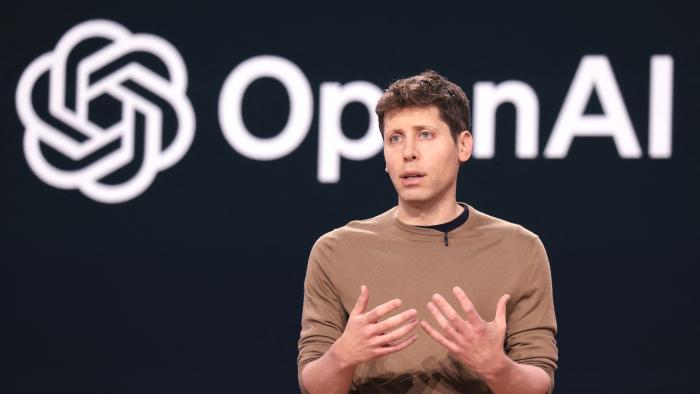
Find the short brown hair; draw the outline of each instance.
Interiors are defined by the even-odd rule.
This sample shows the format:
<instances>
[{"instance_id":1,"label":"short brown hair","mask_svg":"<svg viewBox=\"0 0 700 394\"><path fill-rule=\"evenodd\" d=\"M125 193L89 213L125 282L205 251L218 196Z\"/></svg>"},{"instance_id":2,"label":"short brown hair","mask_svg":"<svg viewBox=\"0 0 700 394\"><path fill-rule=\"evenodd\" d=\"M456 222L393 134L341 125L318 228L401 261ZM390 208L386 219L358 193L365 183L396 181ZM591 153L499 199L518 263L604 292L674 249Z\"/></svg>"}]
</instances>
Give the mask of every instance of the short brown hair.
<instances>
[{"instance_id":1,"label":"short brown hair","mask_svg":"<svg viewBox=\"0 0 700 394\"><path fill-rule=\"evenodd\" d=\"M395 81L386 90L379 100L375 110L378 117L380 131L384 134L384 117L387 112L397 109L435 105L438 109L442 119L448 125L455 140L460 132L471 129L470 108L469 99L460 87L433 70L427 70L417 75Z\"/></svg>"}]
</instances>

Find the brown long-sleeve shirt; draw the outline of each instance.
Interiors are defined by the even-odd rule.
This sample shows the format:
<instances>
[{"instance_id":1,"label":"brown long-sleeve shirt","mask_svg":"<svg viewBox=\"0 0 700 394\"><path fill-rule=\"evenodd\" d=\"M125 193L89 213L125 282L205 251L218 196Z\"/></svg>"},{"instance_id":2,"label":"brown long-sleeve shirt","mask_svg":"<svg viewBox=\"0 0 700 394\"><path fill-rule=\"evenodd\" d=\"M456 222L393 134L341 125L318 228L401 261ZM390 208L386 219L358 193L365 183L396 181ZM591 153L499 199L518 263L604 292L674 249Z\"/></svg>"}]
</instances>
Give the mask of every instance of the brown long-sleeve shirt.
<instances>
[{"instance_id":1,"label":"brown long-sleeve shirt","mask_svg":"<svg viewBox=\"0 0 700 394\"><path fill-rule=\"evenodd\" d=\"M446 297L457 310L462 310L450 291L455 285L464 289L481 317L488 321L494 318L497 301L504 293L512 295L507 305L507 329L504 349L509 357L519 363L534 365L544 369L553 381L557 358L556 327L549 263L542 243L536 235L520 226L486 215L467 205L470 217L463 225L449 232L445 244L445 234L437 230L413 226L400 222L396 217L396 207L371 219L351 222L322 236L313 247L308 262L304 291L304 301L298 360L299 377L306 364L321 357L342 333L363 284L369 288L369 310L394 298L403 300L402 309L415 308L418 312L417 319L434 321L425 306L435 292ZM418 340L406 349L356 367L351 391L366 392L441 393L491 393L485 383L463 366L440 345L418 328Z\"/></svg>"}]
</instances>

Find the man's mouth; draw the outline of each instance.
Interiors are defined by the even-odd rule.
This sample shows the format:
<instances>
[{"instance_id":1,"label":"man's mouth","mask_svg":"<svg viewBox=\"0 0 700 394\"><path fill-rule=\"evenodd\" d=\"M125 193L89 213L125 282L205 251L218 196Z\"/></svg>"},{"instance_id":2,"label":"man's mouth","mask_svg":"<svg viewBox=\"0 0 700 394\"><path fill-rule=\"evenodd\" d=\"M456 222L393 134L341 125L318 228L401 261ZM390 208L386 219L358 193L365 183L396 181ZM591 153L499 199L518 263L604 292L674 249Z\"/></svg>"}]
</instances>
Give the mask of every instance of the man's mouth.
<instances>
[{"instance_id":1,"label":"man's mouth","mask_svg":"<svg viewBox=\"0 0 700 394\"><path fill-rule=\"evenodd\" d=\"M424 176L425 176L425 174L417 172L408 172L400 175L401 178L404 179L409 179L420 178Z\"/></svg>"}]
</instances>

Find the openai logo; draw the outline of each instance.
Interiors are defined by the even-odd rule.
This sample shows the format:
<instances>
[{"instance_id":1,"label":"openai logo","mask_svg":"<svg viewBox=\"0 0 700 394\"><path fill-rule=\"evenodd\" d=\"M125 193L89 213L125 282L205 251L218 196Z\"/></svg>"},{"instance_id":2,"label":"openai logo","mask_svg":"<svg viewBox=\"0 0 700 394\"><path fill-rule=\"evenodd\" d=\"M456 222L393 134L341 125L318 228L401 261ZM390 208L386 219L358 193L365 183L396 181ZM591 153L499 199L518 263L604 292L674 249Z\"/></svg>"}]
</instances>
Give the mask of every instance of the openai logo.
<instances>
[{"instance_id":1,"label":"openai logo","mask_svg":"<svg viewBox=\"0 0 700 394\"><path fill-rule=\"evenodd\" d=\"M193 140L195 127L195 115L186 94L187 74L183 59L173 46L161 38L147 34L133 34L119 24L104 20L93 20L75 26L62 37L53 51L42 55L31 63L20 78L16 93L16 104L19 116L25 128L23 144L26 159L33 172L48 185L64 189L78 189L88 197L103 203L119 203L135 198L148 188L158 173L174 165L185 155ZM99 101L111 103L116 110L111 112L115 117L111 123L99 122L89 113ZM161 73L134 60L137 54L151 57L162 63ZM80 59L76 48L84 49L89 41L104 44ZM117 181L109 177L121 171ZM65 165L56 165L56 158Z\"/></svg>"}]
</instances>

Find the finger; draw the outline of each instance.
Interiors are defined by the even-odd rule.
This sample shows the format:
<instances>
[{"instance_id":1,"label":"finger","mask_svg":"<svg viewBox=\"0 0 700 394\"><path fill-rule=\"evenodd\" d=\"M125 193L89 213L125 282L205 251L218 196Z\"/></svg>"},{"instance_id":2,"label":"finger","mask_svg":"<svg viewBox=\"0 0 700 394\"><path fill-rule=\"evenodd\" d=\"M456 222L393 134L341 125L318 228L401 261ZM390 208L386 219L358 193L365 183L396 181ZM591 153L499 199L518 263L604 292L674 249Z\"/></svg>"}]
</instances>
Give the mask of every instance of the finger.
<instances>
[{"instance_id":1,"label":"finger","mask_svg":"<svg viewBox=\"0 0 700 394\"><path fill-rule=\"evenodd\" d=\"M510 295L506 294L499 299L497 304L495 317L494 319L498 325L502 327L506 327L506 315L507 303L510 299Z\"/></svg>"},{"instance_id":2,"label":"finger","mask_svg":"<svg viewBox=\"0 0 700 394\"><path fill-rule=\"evenodd\" d=\"M397 352L407 347L413 343L417 340L417 335L413 335L394 345L376 348L375 353L379 356L381 356Z\"/></svg>"},{"instance_id":3,"label":"finger","mask_svg":"<svg viewBox=\"0 0 700 394\"><path fill-rule=\"evenodd\" d=\"M376 346L392 346L396 344L394 342L398 340L403 337L411 331L415 329L418 323L418 320L412 320L406 324L384 335L377 336L373 339L372 344Z\"/></svg>"},{"instance_id":4,"label":"finger","mask_svg":"<svg viewBox=\"0 0 700 394\"><path fill-rule=\"evenodd\" d=\"M350 314L353 315L362 314L366 308L368 303L369 296L367 287L364 285L362 285L360 294L353 309Z\"/></svg>"},{"instance_id":5,"label":"finger","mask_svg":"<svg viewBox=\"0 0 700 394\"><path fill-rule=\"evenodd\" d=\"M460 328L463 326L464 322L460 315L459 315L445 299L442 295L435 293L432 298L433 302L440 310L444 316L454 328Z\"/></svg>"},{"instance_id":6,"label":"finger","mask_svg":"<svg viewBox=\"0 0 700 394\"><path fill-rule=\"evenodd\" d=\"M366 318L368 322L372 323L376 323L378 319L393 310L401 306L401 299L394 299L374 308L366 314Z\"/></svg>"},{"instance_id":7,"label":"finger","mask_svg":"<svg viewBox=\"0 0 700 394\"><path fill-rule=\"evenodd\" d=\"M417 315L417 311L414 309L410 309L401 313L391 317L376 324L373 328L373 333L387 332L402 324L409 319L413 318Z\"/></svg>"},{"instance_id":8,"label":"finger","mask_svg":"<svg viewBox=\"0 0 700 394\"><path fill-rule=\"evenodd\" d=\"M467 322L473 325L477 325L484 322L479 315L470 299L469 299L464 291L459 287L454 287L453 292L460 303L463 310L464 310Z\"/></svg>"},{"instance_id":9,"label":"finger","mask_svg":"<svg viewBox=\"0 0 700 394\"><path fill-rule=\"evenodd\" d=\"M456 329L451 324L441 311L432 301L427 304L427 308L433 316L438 324L443 330L445 332L444 336L448 337L450 340L454 340L460 336Z\"/></svg>"},{"instance_id":10,"label":"finger","mask_svg":"<svg viewBox=\"0 0 700 394\"><path fill-rule=\"evenodd\" d=\"M458 353L460 349L456 344L432 327L429 323L425 321L421 321L420 324L424 331L430 336L437 342L449 351L453 353Z\"/></svg>"}]
</instances>

